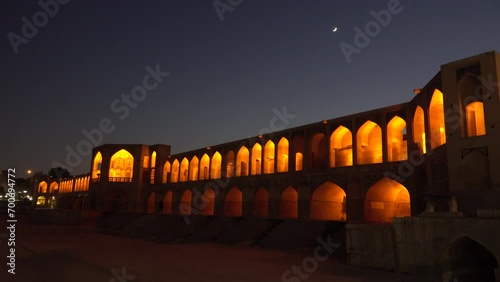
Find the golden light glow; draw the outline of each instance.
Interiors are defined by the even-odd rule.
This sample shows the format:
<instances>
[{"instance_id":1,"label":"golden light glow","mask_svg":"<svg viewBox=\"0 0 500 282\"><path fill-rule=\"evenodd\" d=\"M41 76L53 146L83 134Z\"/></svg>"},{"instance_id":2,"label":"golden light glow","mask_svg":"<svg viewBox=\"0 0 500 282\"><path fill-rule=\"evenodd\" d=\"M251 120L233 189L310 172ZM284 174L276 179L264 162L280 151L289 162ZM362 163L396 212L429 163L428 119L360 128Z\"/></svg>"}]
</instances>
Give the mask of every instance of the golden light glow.
<instances>
[{"instance_id":1,"label":"golden light glow","mask_svg":"<svg viewBox=\"0 0 500 282\"><path fill-rule=\"evenodd\" d=\"M249 171L248 162L249 164L249 150L244 146L242 146L238 152L237 154L236 161L236 176L247 176Z\"/></svg>"},{"instance_id":2,"label":"golden light glow","mask_svg":"<svg viewBox=\"0 0 500 282\"><path fill-rule=\"evenodd\" d=\"M344 190L339 186L331 182L325 182L315 189L312 196L310 212L311 219L320 220L346 220L346 194Z\"/></svg>"},{"instance_id":3,"label":"golden light glow","mask_svg":"<svg viewBox=\"0 0 500 282\"><path fill-rule=\"evenodd\" d=\"M183 194L181 198L181 202L179 207L181 215L190 215L191 213L192 192L191 190L186 190Z\"/></svg>"},{"instance_id":4,"label":"golden light glow","mask_svg":"<svg viewBox=\"0 0 500 282\"><path fill-rule=\"evenodd\" d=\"M43 181L39 183L38 188L38 193L47 193L47 186L48 186L47 182Z\"/></svg>"},{"instance_id":5,"label":"golden light glow","mask_svg":"<svg viewBox=\"0 0 500 282\"><path fill-rule=\"evenodd\" d=\"M295 159L295 170L298 171L302 171L303 167L303 154L298 152L297 154L296 152Z\"/></svg>"},{"instance_id":6,"label":"golden light glow","mask_svg":"<svg viewBox=\"0 0 500 282\"><path fill-rule=\"evenodd\" d=\"M228 192L225 199L224 208L224 215L226 216L237 217L241 217L242 215L242 194L241 190L237 187L235 186Z\"/></svg>"},{"instance_id":7,"label":"golden light glow","mask_svg":"<svg viewBox=\"0 0 500 282\"><path fill-rule=\"evenodd\" d=\"M437 89L435 89L434 93L433 93L429 108L429 115L430 131L431 135L430 137L431 145L432 150L437 147L446 143L446 136L444 128L445 128L444 112L443 99L443 93Z\"/></svg>"},{"instance_id":8,"label":"golden light glow","mask_svg":"<svg viewBox=\"0 0 500 282\"><path fill-rule=\"evenodd\" d=\"M54 183L53 181L50 185L50 193L52 193L58 190L59 186L59 184L58 183L54 181Z\"/></svg>"},{"instance_id":9,"label":"golden light glow","mask_svg":"<svg viewBox=\"0 0 500 282\"><path fill-rule=\"evenodd\" d=\"M357 164L365 164L382 163L382 132L380 126L372 121L368 120L360 127L357 133Z\"/></svg>"},{"instance_id":10,"label":"golden light glow","mask_svg":"<svg viewBox=\"0 0 500 282\"><path fill-rule=\"evenodd\" d=\"M262 155L262 146L258 143L257 143L253 146L252 151L252 155L251 171L251 175L254 175L261 174L261 170L262 164L261 165Z\"/></svg>"},{"instance_id":11,"label":"golden light glow","mask_svg":"<svg viewBox=\"0 0 500 282\"><path fill-rule=\"evenodd\" d=\"M426 153L426 149L425 128L425 120L424 113L423 109L419 106L417 106L414 114L413 123L413 140L415 144L419 147L421 153L424 154Z\"/></svg>"},{"instance_id":12,"label":"golden light glow","mask_svg":"<svg viewBox=\"0 0 500 282\"><path fill-rule=\"evenodd\" d=\"M198 180L199 171L199 160L197 156L193 156L193 157L191 160L189 168L189 179L190 181L194 181Z\"/></svg>"},{"instance_id":13,"label":"golden light glow","mask_svg":"<svg viewBox=\"0 0 500 282\"><path fill-rule=\"evenodd\" d=\"M365 201L365 220L372 222L392 222L394 217L398 217L411 216L410 197L408 190L397 181L387 178L383 178L370 187L366 194Z\"/></svg>"},{"instance_id":14,"label":"golden light glow","mask_svg":"<svg viewBox=\"0 0 500 282\"><path fill-rule=\"evenodd\" d=\"M227 161L226 170L226 177L231 178L229 177L234 177L235 173L235 156L233 151L231 149L226 155L226 163Z\"/></svg>"},{"instance_id":15,"label":"golden light glow","mask_svg":"<svg viewBox=\"0 0 500 282\"><path fill-rule=\"evenodd\" d=\"M102 154L98 151L95 156L93 161L92 170L92 179L96 179L100 178L101 172L102 158Z\"/></svg>"},{"instance_id":16,"label":"golden light glow","mask_svg":"<svg viewBox=\"0 0 500 282\"><path fill-rule=\"evenodd\" d=\"M179 162L176 158L172 164L171 181L171 183L175 183L179 181L179 175L180 167Z\"/></svg>"},{"instance_id":17,"label":"golden light glow","mask_svg":"<svg viewBox=\"0 0 500 282\"><path fill-rule=\"evenodd\" d=\"M270 139L266 144L264 148L264 172L265 174L269 174L274 173L275 157L275 146L274 144Z\"/></svg>"},{"instance_id":18,"label":"golden light glow","mask_svg":"<svg viewBox=\"0 0 500 282\"><path fill-rule=\"evenodd\" d=\"M149 156L144 156L143 161L143 168L147 169L148 167L149 169Z\"/></svg>"},{"instance_id":19,"label":"golden light glow","mask_svg":"<svg viewBox=\"0 0 500 282\"><path fill-rule=\"evenodd\" d=\"M200 162L200 171L199 178L200 180L204 180L209 179L209 173L210 159L208 155L206 154L204 154L201 159Z\"/></svg>"},{"instance_id":20,"label":"golden light glow","mask_svg":"<svg viewBox=\"0 0 500 282\"><path fill-rule=\"evenodd\" d=\"M255 193L254 206L253 213L254 217L263 218L267 218L268 216L268 193L266 189L262 188L261 188Z\"/></svg>"},{"instance_id":21,"label":"golden light glow","mask_svg":"<svg viewBox=\"0 0 500 282\"><path fill-rule=\"evenodd\" d=\"M157 155L155 151L154 150L151 156L151 163L150 167L153 168L157 167L156 166L156 157Z\"/></svg>"},{"instance_id":22,"label":"golden light glow","mask_svg":"<svg viewBox=\"0 0 500 282\"><path fill-rule=\"evenodd\" d=\"M209 189L206 189L202 196L200 204L200 214L203 215L210 216L214 215L215 206L214 201L215 203L215 191L211 188L207 188Z\"/></svg>"},{"instance_id":23,"label":"golden light glow","mask_svg":"<svg viewBox=\"0 0 500 282\"><path fill-rule=\"evenodd\" d=\"M131 182L133 175L133 165L134 159L132 155L128 151L121 149L112 156L111 158L109 174L110 181L115 182Z\"/></svg>"},{"instance_id":24,"label":"golden light glow","mask_svg":"<svg viewBox=\"0 0 500 282\"><path fill-rule=\"evenodd\" d=\"M278 156L277 155L278 162L277 171L280 172L288 172L289 162L288 158L289 152L289 144L288 140L284 137L282 137L278 143L278 148L277 152Z\"/></svg>"},{"instance_id":25,"label":"golden light glow","mask_svg":"<svg viewBox=\"0 0 500 282\"><path fill-rule=\"evenodd\" d=\"M282 218L286 219L290 218L291 219L298 218L298 192L292 187L290 186L283 190L281 196L279 208L279 217Z\"/></svg>"},{"instance_id":26,"label":"golden light glow","mask_svg":"<svg viewBox=\"0 0 500 282\"><path fill-rule=\"evenodd\" d=\"M46 198L43 196L39 196L37 199L36 206L44 206L46 201Z\"/></svg>"},{"instance_id":27,"label":"golden light glow","mask_svg":"<svg viewBox=\"0 0 500 282\"><path fill-rule=\"evenodd\" d=\"M211 179L217 179L221 178L222 157L218 151L217 150L212 157L210 168L210 175ZM234 165L233 163L233 167L234 169Z\"/></svg>"},{"instance_id":28,"label":"golden light glow","mask_svg":"<svg viewBox=\"0 0 500 282\"><path fill-rule=\"evenodd\" d=\"M171 165L169 161L166 161L165 165L164 163L162 178L162 182L163 184L167 183L169 175L171 174Z\"/></svg>"},{"instance_id":29,"label":"golden light glow","mask_svg":"<svg viewBox=\"0 0 500 282\"><path fill-rule=\"evenodd\" d=\"M162 213L167 214L171 214L172 210L172 195L173 195L172 191L168 190L163 199L163 208Z\"/></svg>"},{"instance_id":30,"label":"golden light glow","mask_svg":"<svg viewBox=\"0 0 500 282\"><path fill-rule=\"evenodd\" d=\"M352 134L350 130L343 126L339 126L332 134L330 138L330 167L350 166L353 164L352 147Z\"/></svg>"},{"instance_id":31,"label":"golden light glow","mask_svg":"<svg viewBox=\"0 0 500 282\"><path fill-rule=\"evenodd\" d=\"M400 161L407 160L407 141L403 139L406 126L406 122L400 116L396 116L390 120L390 121L387 125L387 158L389 162L396 161Z\"/></svg>"},{"instance_id":32,"label":"golden light glow","mask_svg":"<svg viewBox=\"0 0 500 282\"><path fill-rule=\"evenodd\" d=\"M483 102L475 101L476 102L469 103L466 107L466 115L467 135L468 137L486 135L486 129L484 115L484 109Z\"/></svg>"},{"instance_id":33,"label":"golden light glow","mask_svg":"<svg viewBox=\"0 0 500 282\"><path fill-rule=\"evenodd\" d=\"M186 157L185 159L185 156L181 162L180 167L179 181L181 182L185 182L188 180L189 162Z\"/></svg>"}]
</instances>

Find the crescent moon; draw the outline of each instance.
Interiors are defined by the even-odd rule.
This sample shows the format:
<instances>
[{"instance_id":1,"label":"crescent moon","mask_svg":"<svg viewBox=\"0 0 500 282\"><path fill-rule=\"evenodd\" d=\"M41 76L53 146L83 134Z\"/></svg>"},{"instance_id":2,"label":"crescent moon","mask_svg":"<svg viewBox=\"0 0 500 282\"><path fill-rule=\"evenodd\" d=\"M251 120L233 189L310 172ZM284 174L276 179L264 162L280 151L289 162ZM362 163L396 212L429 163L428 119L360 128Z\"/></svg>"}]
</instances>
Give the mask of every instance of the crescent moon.
<instances>
[{"instance_id":1,"label":"crescent moon","mask_svg":"<svg viewBox=\"0 0 500 282\"><path fill-rule=\"evenodd\" d=\"M336 32L338 28L336 27L335 27L331 30L334 32Z\"/></svg>"}]
</instances>

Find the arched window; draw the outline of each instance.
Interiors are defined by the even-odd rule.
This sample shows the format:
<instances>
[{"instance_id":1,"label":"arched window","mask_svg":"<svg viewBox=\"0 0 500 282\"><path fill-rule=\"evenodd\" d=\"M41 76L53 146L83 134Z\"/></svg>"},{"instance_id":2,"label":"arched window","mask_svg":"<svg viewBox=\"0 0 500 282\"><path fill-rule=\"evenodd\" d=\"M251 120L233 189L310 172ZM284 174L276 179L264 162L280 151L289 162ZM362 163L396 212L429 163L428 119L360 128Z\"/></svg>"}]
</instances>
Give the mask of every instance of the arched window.
<instances>
[{"instance_id":1,"label":"arched window","mask_svg":"<svg viewBox=\"0 0 500 282\"><path fill-rule=\"evenodd\" d=\"M163 171L162 182L163 184L167 183L168 180L171 173L171 165L169 161L167 161L164 165Z\"/></svg>"},{"instance_id":2,"label":"arched window","mask_svg":"<svg viewBox=\"0 0 500 282\"><path fill-rule=\"evenodd\" d=\"M201 159L200 161L199 170L200 171L199 175L199 179L202 180L209 179L209 175L210 159L208 155L206 154L204 154Z\"/></svg>"},{"instance_id":3,"label":"arched window","mask_svg":"<svg viewBox=\"0 0 500 282\"><path fill-rule=\"evenodd\" d=\"M199 160L197 156L193 156L193 158L191 159L189 171L189 179L190 181L194 181L198 180L198 178L199 170L198 172L199 166Z\"/></svg>"},{"instance_id":4,"label":"arched window","mask_svg":"<svg viewBox=\"0 0 500 282\"><path fill-rule=\"evenodd\" d=\"M216 151L212 157L212 158L210 166L210 175L211 179L217 179L221 178L221 174L222 158L221 154L217 151L217 153ZM232 166L234 171L234 160L233 161L233 165ZM234 154L233 153L233 157L234 159Z\"/></svg>"},{"instance_id":5,"label":"arched window","mask_svg":"<svg viewBox=\"0 0 500 282\"><path fill-rule=\"evenodd\" d=\"M251 175L256 175L261 174L261 170L262 164L261 165L262 157L262 146L258 143L257 143L253 146L252 151L252 153L251 158L252 156L251 171Z\"/></svg>"},{"instance_id":6,"label":"arched window","mask_svg":"<svg viewBox=\"0 0 500 282\"><path fill-rule=\"evenodd\" d=\"M343 126L339 126L332 134L330 137L330 167L350 166L353 164L352 147L352 134L350 130Z\"/></svg>"},{"instance_id":7,"label":"arched window","mask_svg":"<svg viewBox=\"0 0 500 282\"><path fill-rule=\"evenodd\" d=\"M94 159L92 169L92 179L99 179L101 175L101 174L102 154L98 151L95 156Z\"/></svg>"},{"instance_id":8,"label":"arched window","mask_svg":"<svg viewBox=\"0 0 500 282\"><path fill-rule=\"evenodd\" d=\"M382 133L381 129L379 125L373 122L368 120L358 129L357 136L357 160L358 164L365 164L382 163Z\"/></svg>"},{"instance_id":9,"label":"arched window","mask_svg":"<svg viewBox=\"0 0 500 282\"><path fill-rule=\"evenodd\" d=\"M180 168L179 161L176 159L175 159L172 165L171 179L171 183L175 183L179 181L179 172Z\"/></svg>"},{"instance_id":10,"label":"arched window","mask_svg":"<svg viewBox=\"0 0 500 282\"><path fill-rule=\"evenodd\" d=\"M426 153L426 144L425 123L424 112L422 108L419 106L417 106L414 114L413 123L413 140L415 144L419 147L421 153L424 154Z\"/></svg>"},{"instance_id":11,"label":"arched window","mask_svg":"<svg viewBox=\"0 0 500 282\"><path fill-rule=\"evenodd\" d=\"M189 162L187 159L187 158L184 157L180 165L180 170L179 181L181 182L185 182L188 180Z\"/></svg>"},{"instance_id":12,"label":"arched window","mask_svg":"<svg viewBox=\"0 0 500 282\"><path fill-rule=\"evenodd\" d=\"M288 172L289 160L288 161L289 149L289 144L288 140L284 137L282 137L278 143L277 158L278 161L277 166L277 171L280 172Z\"/></svg>"},{"instance_id":13,"label":"arched window","mask_svg":"<svg viewBox=\"0 0 500 282\"><path fill-rule=\"evenodd\" d=\"M431 148L433 149L437 147L446 143L445 123L444 116L443 97L443 93L436 89L433 93L429 108L429 115L431 139Z\"/></svg>"},{"instance_id":14,"label":"arched window","mask_svg":"<svg viewBox=\"0 0 500 282\"><path fill-rule=\"evenodd\" d=\"M389 162L396 161L402 161L407 159L407 142L404 137L406 130L406 123L403 119L398 116L394 116L387 125L387 158Z\"/></svg>"},{"instance_id":15,"label":"arched window","mask_svg":"<svg viewBox=\"0 0 500 282\"><path fill-rule=\"evenodd\" d=\"M274 143L270 140L265 144L264 151L264 172L265 174L269 174L274 173L275 157L275 147Z\"/></svg>"},{"instance_id":16,"label":"arched window","mask_svg":"<svg viewBox=\"0 0 500 282\"><path fill-rule=\"evenodd\" d=\"M134 160L133 156L127 151L123 149L121 149L112 156L111 159L109 174L109 182L131 182L133 175L133 169L132 165Z\"/></svg>"},{"instance_id":17,"label":"arched window","mask_svg":"<svg viewBox=\"0 0 500 282\"><path fill-rule=\"evenodd\" d=\"M248 162L249 164L249 150L244 146L242 146L238 152L236 159L236 176L247 176L249 171Z\"/></svg>"}]
</instances>

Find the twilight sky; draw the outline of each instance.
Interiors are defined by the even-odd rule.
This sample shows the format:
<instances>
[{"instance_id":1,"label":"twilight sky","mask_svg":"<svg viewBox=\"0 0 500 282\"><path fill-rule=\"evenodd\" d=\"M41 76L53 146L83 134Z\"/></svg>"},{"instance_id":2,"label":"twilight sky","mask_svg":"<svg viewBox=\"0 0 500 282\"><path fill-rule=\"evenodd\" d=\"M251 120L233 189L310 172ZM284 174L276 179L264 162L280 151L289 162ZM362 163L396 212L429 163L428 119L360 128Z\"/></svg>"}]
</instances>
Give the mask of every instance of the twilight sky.
<instances>
[{"instance_id":1,"label":"twilight sky","mask_svg":"<svg viewBox=\"0 0 500 282\"><path fill-rule=\"evenodd\" d=\"M377 32L371 11L388 10L389 1L311 1L218 0L220 6L242 2L219 16L211 0L141 1L72 1L59 7L45 23L41 5L36 1L1 0L0 5L0 33L4 35L0 41L2 99L0 103L0 170L15 166L21 178L27 169L47 172L55 161L66 165L67 148L76 149L81 140L88 140L82 131L98 128L101 120L108 119L115 130L104 134L101 144L112 143L169 144L176 153L257 135L275 115L273 108L296 115L285 128L293 127L408 101L413 97L412 89L425 85L439 70L441 64L492 50L500 50L500 2L496 0L474 1L418 1L402 0L388 23ZM150 89L140 102L129 101L134 108L119 100L142 86L148 67L169 73L169 77L158 77L161 83L151 78L146 81ZM373 28L369 43L350 56L349 64L339 45L344 42L355 47L355 26L364 31L367 24ZM90 168L90 156L84 156L79 166L72 165L72 174L87 173ZM36 33L26 27L23 36L23 16L32 24L34 14L39 27ZM331 32L333 25L339 27L336 33ZM17 55L11 42L18 47Z\"/></svg>"}]
</instances>

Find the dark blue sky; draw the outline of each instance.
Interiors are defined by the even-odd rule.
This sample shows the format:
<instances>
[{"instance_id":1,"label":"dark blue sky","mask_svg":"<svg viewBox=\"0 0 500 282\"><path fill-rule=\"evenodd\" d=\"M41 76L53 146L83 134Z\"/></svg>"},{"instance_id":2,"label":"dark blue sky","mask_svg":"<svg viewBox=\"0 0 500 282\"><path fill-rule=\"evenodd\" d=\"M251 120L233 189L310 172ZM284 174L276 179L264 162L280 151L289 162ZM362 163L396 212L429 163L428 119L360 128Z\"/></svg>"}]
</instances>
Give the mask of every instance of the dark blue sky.
<instances>
[{"instance_id":1,"label":"dark blue sky","mask_svg":"<svg viewBox=\"0 0 500 282\"><path fill-rule=\"evenodd\" d=\"M441 64L491 50L500 50L500 1L400 1L401 13L392 15L390 23L380 31L360 53L351 55L352 61L348 64L339 46L342 41L354 46L355 26L362 28L374 18L369 11L387 10L388 1L258 1L244 0L230 12L225 12L221 21L211 1L72 1L59 7L58 13L15 53L8 36L10 31L22 37L23 16L32 21L34 14L42 9L37 2L10 0L0 2L2 39L0 43L2 100L0 104L0 116L2 120L0 168L16 167L21 171L28 169L48 171L54 161L65 164L66 146L75 148L80 141L86 139L81 130L95 129L103 118L109 118L115 127L113 133L105 134L103 143L171 144L173 153L195 149L256 135L274 117L273 108L281 109L286 106L289 113L296 115L287 128L408 101L413 97L412 89L422 86L438 72ZM148 65L154 67L159 64L161 71L171 74L123 119L110 106L122 93L129 94L135 86L141 85ZM87 155L72 174L85 173L90 169L90 159ZM338 32L332 33L332 26L338 26Z\"/></svg>"}]
</instances>

